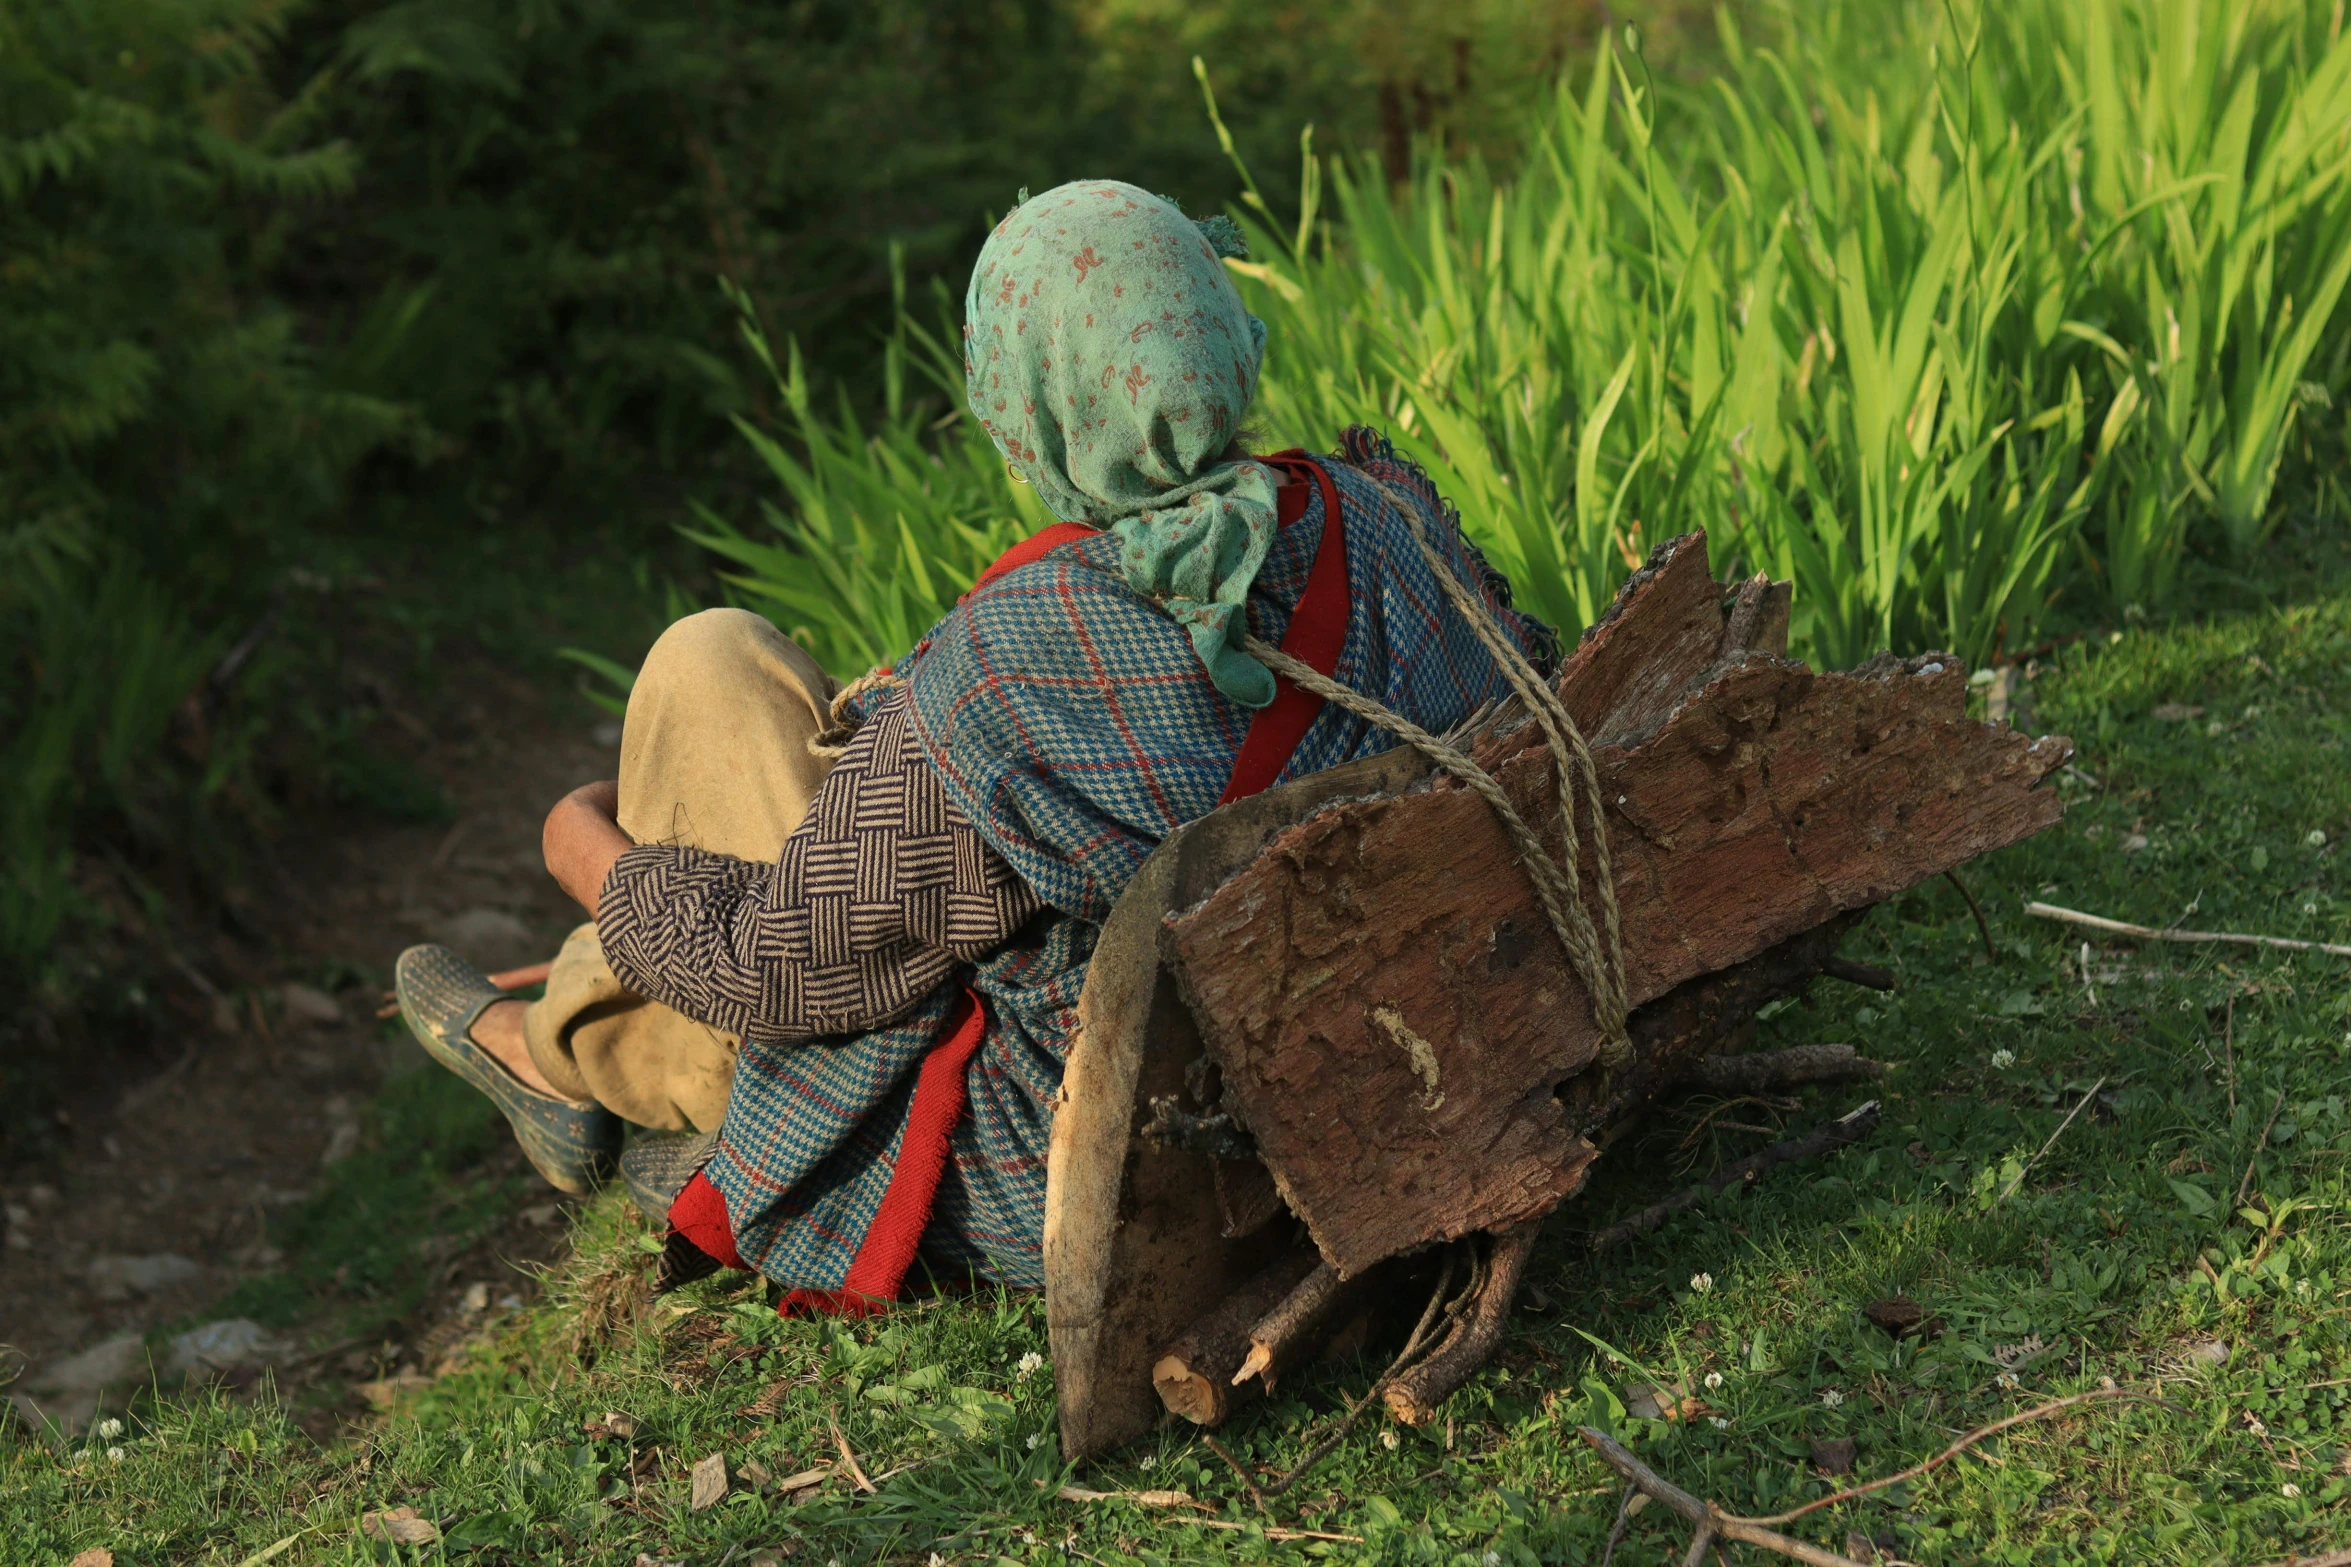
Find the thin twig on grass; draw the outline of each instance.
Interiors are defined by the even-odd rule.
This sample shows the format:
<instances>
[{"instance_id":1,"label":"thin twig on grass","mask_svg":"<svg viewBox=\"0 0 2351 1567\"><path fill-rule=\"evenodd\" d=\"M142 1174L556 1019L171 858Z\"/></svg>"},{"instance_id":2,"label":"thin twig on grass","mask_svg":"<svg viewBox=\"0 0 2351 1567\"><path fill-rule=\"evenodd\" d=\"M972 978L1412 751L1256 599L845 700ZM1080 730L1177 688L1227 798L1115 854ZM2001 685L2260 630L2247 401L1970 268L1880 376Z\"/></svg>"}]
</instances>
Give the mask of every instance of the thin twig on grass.
<instances>
[{"instance_id":1,"label":"thin twig on grass","mask_svg":"<svg viewBox=\"0 0 2351 1567\"><path fill-rule=\"evenodd\" d=\"M1943 875L1959 893L1967 905L1981 936L1989 961L1997 965L1998 955L1986 918L1978 902L1957 875L1955 870L1946 870Z\"/></svg>"},{"instance_id":2,"label":"thin twig on grass","mask_svg":"<svg viewBox=\"0 0 2351 1567\"><path fill-rule=\"evenodd\" d=\"M1228 1531L1246 1531L1253 1528L1261 1528L1266 1538L1273 1541L1318 1540L1345 1543L1364 1543L1363 1537L1342 1533L1297 1529L1268 1525L1256 1525L1233 1521L1176 1514L1162 1520L1167 1523L1188 1525Z\"/></svg>"},{"instance_id":3,"label":"thin twig on grass","mask_svg":"<svg viewBox=\"0 0 2351 1567\"><path fill-rule=\"evenodd\" d=\"M1594 1250L1604 1250L1661 1226L1666 1220L1702 1201L1705 1197L1739 1183L1753 1181L1777 1166L1822 1155L1853 1143L1873 1129L1878 1119L1879 1101L1870 1100L1836 1120L1820 1126L1802 1138L1776 1143L1726 1168L1700 1185L1681 1191L1593 1234L1590 1244Z\"/></svg>"},{"instance_id":4,"label":"thin twig on grass","mask_svg":"<svg viewBox=\"0 0 2351 1567\"><path fill-rule=\"evenodd\" d=\"M2351 1567L2351 1549L2337 1549L2320 1555L2308 1556L2295 1555L2266 1564L2265 1567Z\"/></svg>"},{"instance_id":5,"label":"thin twig on grass","mask_svg":"<svg viewBox=\"0 0 2351 1567\"><path fill-rule=\"evenodd\" d=\"M839 1424L835 1413L828 1409L828 1423L832 1437L841 1456L845 1470L857 1488L871 1495L877 1489L873 1481L867 1477Z\"/></svg>"},{"instance_id":6,"label":"thin twig on grass","mask_svg":"<svg viewBox=\"0 0 2351 1567\"><path fill-rule=\"evenodd\" d=\"M2351 946L2314 942L2256 934L2155 929L2034 901L2027 903L2024 910L2028 915L2055 920L2103 932L2146 940L2186 944L2237 944L2292 951L2310 951L2351 958Z\"/></svg>"},{"instance_id":7,"label":"thin twig on grass","mask_svg":"<svg viewBox=\"0 0 2351 1567\"><path fill-rule=\"evenodd\" d=\"M2241 1208L2248 1197L2259 1155L2267 1145L2269 1137L2281 1113L2286 1091L2281 1085L2271 1111L2258 1137L2240 1182L2232 1208Z\"/></svg>"},{"instance_id":8,"label":"thin twig on grass","mask_svg":"<svg viewBox=\"0 0 2351 1567\"><path fill-rule=\"evenodd\" d=\"M1700 1554L1718 1538L1756 1546L1821 1567L1864 1567L1854 1559L1722 1512L1713 1502L1700 1499L1665 1480L1616 1441L1598 1429L1579 1426L1579 1435L1633 1488L1659 1502L1696 1526L1693 1551Z\"/></svg>"},{"instance_id":9,"label":"thin twig on grass","mask_svg":"<svg viewBox=\"0 0 2351 1567\"><path fill-rule=\"evenodd\" d=\"M2226 1088L2228 1105L2233 1123L2236 1106L2236 1075L2233 1058L2233 1019L2236 993L2233 987L2227 999L2224 1017L2224 1059L2226 1067Z\"/></svg>"},{"instance_id":10,"label":"thin twig on grass","mask_svg":"<svg viewBox=\"0 0 2351 1567\"><path fill-rule=\"evenodd\" d=\"M1723 1092L1760 1092L1828 1081L1883 1077L1884 1064L1859 1056L1851 1044L1833 1043L1791 1047L1780 1050L1700 1057L1682 1076L1683 1085Z\"/></svg>"},{"instance_id":11,"label":"thin twig on grass","mask_svg":"<svg viewBox=\"0 0 2351 1567\"><path fill-rule=\"evenodd\" d=\"M2020 1169L2017 1174L2001 1192L1995 1201L2004 1201L2016 1191L2035 1164L2043 1157L2107 1081L2107 1077L2103 1075L2083 1096L2041 1147Z\"/></svg>"},{"instance_id":12,"label":"thin twig on grass","mask_svg":"<svg viewBox=\"0 0 2351 1567\"><path fill-rule=\"evenodd\" d=\"M2154 1403L2177 1410L2177 1406L2152 1394L2121 1388L2097 1389L2052 1400L1971 1430L1933 1457L1898 1472L1816 1500L1780 1514L1745 1521L1769 1525L1784 1524L1815 1511L1924 1475L1981 1441L1999 1433L2085 1403L2121 1399Z\"/></svg>"},{"instance_id":13,"label":"thin twig on grass","mask_svg":"<svg viewBox=\"0 0 2351 1567\"><path fill-rule=\"evenodd\" d=\"M1612 1529L1607 1539L1599 1567L1610 1567L1613 1557L1627 1530L1634 1500L1642 1494L1637 1487L1628 1483L1622 1495Z\"/></svg>"},{"instance_id":14,"label":"thin twig on grass","mask_svg":"<svg viewBox=\"0 0 2351 1567\"><path fill-rule=\"evenodd\" d=\"M1698 1528L1688 1560L1693 1562L1717 1539L1752 1545L1822 1567L1863 1567L1849 1557L1777 1532L1774 1527L1926 1474L1981 1441L2012 1428L2090 1402L2127 1398L2177 1408L2157 1396L2130 1389L2099 1389L2052 1400L1969 1431L1935 1456L1898 1472L1767 1517L1736 1516L1671 1484L1606 1434L1592 1427L1579 1427L1579 1435L1634 1489L1662 1503Z\"/></svg>"}]
</instances>

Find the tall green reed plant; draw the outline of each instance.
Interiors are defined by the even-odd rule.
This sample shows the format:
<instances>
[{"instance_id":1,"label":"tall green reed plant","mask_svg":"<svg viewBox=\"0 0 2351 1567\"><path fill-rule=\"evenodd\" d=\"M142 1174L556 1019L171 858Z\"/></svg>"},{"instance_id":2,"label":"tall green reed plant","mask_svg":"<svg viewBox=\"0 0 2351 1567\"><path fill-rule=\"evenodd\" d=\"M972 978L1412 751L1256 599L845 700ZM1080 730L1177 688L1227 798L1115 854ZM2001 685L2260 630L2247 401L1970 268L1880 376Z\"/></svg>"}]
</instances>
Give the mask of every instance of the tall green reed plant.
<instances>
[{"instance_id":1,"label":"tall green reed plant","mask_svg":"<svg viewBox=\"0 0 2351 1567\"><path fill-rule=\"evenodd\" d=\"M2320 359L2342 371L2340 298L2351 269L2351 47L2323 0L1823 1L1777 12L1760 47L1722 18L1722 71L1701 88L1652 81L1633 36L1604 40L1581 82L1564 82L1513 170L1426 146L1401 184L1374 162L1320 158L1302 137L1299 210L1280 219L1240 159L1197 62L1211 123L1241 176L1254 259L1228 263L1272 332L1259 416L1284 438L1327 444L1350 422L1378 424L1460 504L1468 529L1537 611L1573 632L1598 616L1620 578L1661 538L1706 526L1721 569L1794 579L1796 644L1819 663L1847 666L1883 647L1944 647L1977 662L2032 645L2065 593L2112 613L2167 604L2194 538L2242 552L2260 541L2279 456ZM745 427L786 494L758 539L706 517L700 537L741 566L736 585L846 671L901 652L995 550L1044 519L960 413L960 369L945 337L908 322L902 299L883 416L873 428L815 403L796 355L772 368L789 417L785 440ZM947 396L937 421L906 391L911 375Z\"/></svg>"},{"instance_id":2,"label":"tall green reed plant","mask_svg":"<svg viewBox=\"0 0 2351 1567\"><path fill-rule=\"evenodd\" d=\"M1724 20L1724 72L1704 91L1663 91L1607 40L1579 92L1566 89L1514 179L1432 153L1400 188L1366 165L1335 162L1292 228L1249 192L1264 259L1235 267L1276 332L1265 403L1273 420L1325 437L1348 419L1375 417L1433 471L1538 606L1571 627L1588 622L1624 565L1658 537L1706 524L1722 561L1796 580L1799 641L1826 662L1850 662L1881 646L1938 643L1977 659L2025 643L2085 564L2118 608L2165 601L2191 527L2210 519L2240 549L2256 540L2304 365L2331 332L2351 246L2335 243L2341 171L2312 150L2345 125L2336 85L2347 51L2301 3L2226 10L2212 0L2098 0L2105 24L2057 4L1900 8L1828 3L1782 19L1776 48L1753 48ZM2235 96L2173 104L2153 130L2116 125L2100 94L2144 108L2159 83L2201 72ZM2130 170L2085 200L2078 175L2091 152ZM2171 324L2183 311L2232 323L2226 349ZM2192 150L2164 160L2114 150L2157 132ZM2282 106L2229 128L2255 88Z\"/></svg>"},{"instance_id":3,"label":"tall green reed plant","mask_svg":"<svg viewBox=\"0 0 2351 1567\"><path fill-rule=\"evenodd\" d=\"M950 331L925 328L907 307L902 270L896 270L896 327L883 348L883 408L868 426L843 394L830 410L815 398L798 344L788 343L781 364L745 300L740 300L742 334L780 393L784 428L775 434L739 417L736 424L776 481L788 506L762 502L765 534L749 534L705 507L689 535L736 566L725 576L743 600L787 628L829 671L843 679L893 660L912 646L999 553L1052 520L1030 489L1013 484L991 442L963 412L963 372ZM952 319L943 289L934 300L940 320Z\"/></svg>"}]
</instances>

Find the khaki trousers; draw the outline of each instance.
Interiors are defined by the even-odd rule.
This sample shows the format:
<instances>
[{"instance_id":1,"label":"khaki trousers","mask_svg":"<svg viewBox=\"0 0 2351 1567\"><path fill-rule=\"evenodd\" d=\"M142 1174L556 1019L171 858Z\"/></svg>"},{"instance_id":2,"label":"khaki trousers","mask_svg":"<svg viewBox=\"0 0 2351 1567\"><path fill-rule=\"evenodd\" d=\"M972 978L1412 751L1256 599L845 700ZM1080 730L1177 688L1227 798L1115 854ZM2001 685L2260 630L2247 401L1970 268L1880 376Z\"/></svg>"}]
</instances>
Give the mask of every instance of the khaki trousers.
<instances>
[{"instance_id":1,"label":"khaki trousers","mask_svg":"<svg viewBox=\"0 0 2351 1567\"><path fill-rule=\"evenodd\" d=\"M621 739L617 822L635 842L684 845L748 860L774 861L809 806L833 758L813 743L826 727L834 683L808 654L754 612L722 607L673 623L650 650L629 697ZM533 1061L558 1092L571 1099L594 1099L626 1120L660 1131L710 1130L724 1118L740 1039L626 990L606 963L593 922L573 930L555 959L544 996L526 1014L526 1037Z\"/></svg>"}]
</instances>

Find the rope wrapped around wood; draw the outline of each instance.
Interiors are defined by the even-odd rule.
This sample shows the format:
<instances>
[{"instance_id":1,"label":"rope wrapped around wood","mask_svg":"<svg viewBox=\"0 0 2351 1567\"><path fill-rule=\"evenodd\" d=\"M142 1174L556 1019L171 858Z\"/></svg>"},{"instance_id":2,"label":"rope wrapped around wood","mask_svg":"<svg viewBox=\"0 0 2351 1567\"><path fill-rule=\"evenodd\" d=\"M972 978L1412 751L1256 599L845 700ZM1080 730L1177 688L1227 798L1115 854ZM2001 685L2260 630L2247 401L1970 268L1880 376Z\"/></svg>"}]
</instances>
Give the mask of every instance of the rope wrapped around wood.
<instances>
[{"instance_id":1,"label":"rope wrapped around wood","mask_svg":"<svg viewBox=\"0 0 2351 1567\"><path fill-rule=\"evenodd\" d=\"M1322 674L1251 633L1242 648L1278 675L1403 739L1485 800L1513 842L1516 854L1571 965L1587 990L1601 1035L1600 1064L1611 1071L1630 1062L1620 922L1597 772L1588 745L1553 687L1541 677L1495 619L1485 602L1460 580L1429 539L1419 509L1375 479L1388 504L1400 516L1449 602L1493 657L1519 699L1540 728L1557 775L1561 844L1556 852L1522 816L1500 784L1469 755L1382 704ZM1577 813L1580 800L1588 827L1590 870L1602 919L1596 928L1585 906Z\"/></svg>"}]
</instances>

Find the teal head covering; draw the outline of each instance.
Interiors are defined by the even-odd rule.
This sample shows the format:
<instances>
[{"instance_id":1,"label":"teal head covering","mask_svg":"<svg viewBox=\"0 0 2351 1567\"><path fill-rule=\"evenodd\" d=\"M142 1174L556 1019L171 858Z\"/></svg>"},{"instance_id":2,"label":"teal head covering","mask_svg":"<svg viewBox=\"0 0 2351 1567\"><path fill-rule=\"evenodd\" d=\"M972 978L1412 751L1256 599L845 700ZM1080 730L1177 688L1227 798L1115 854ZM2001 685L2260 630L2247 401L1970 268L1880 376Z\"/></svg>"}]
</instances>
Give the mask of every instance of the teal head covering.
<instances>
[{"instance_id":1,"label":"teal head covering","mask_svg":"<svg viewBox=\"0 0 2351 1567\"><path fill-rule=\"evenodd\" d=\"M1271 673L1238 648L1247 627L1244 601L1277 529L1275 478L1261 463L1220 463L1254 397L1266 328L1244 308L1219 259L1240 249L1229 219L1196 224L1171 203L1122 182L1082 180L1026 200L992 232L975 267L966 301L967 394L971 408L1019 476L1031 483L1056 517L1114 531L1126 581L1182 624L1216 688L1243 706L1264 707L1275 694Z\"/></svg>"}]
</instances>

